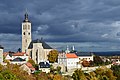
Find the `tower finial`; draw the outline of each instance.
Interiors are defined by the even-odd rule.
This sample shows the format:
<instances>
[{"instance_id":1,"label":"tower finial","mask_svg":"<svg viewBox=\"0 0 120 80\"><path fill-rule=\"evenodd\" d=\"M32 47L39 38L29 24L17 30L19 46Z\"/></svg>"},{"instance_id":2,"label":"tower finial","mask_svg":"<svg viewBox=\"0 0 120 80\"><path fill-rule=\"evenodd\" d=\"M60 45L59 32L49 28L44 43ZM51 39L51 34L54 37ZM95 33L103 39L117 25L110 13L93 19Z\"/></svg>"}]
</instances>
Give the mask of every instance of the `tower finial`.
<instances>
[{"instance_id":1,"label":"tower finial","mask_svg":"<svg viewBox=\"0 0 120 80\"><path fill-rule=\"evenodd\" d=\"M28 12L26 7L25 18L25 20L23 21L28 22Z\"/></svg>"}]
</instances>

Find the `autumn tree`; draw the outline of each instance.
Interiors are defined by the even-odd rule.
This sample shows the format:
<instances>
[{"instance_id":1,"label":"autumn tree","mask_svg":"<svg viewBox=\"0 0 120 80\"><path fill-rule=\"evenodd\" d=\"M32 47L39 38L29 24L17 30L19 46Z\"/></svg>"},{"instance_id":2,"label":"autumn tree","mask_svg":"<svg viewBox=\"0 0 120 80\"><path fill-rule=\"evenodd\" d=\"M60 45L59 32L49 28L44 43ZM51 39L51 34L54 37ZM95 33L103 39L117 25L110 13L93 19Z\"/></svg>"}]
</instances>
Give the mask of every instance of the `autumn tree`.
<instances>
[{"instance_id":1,"label":"autumn tree","mask_svg":"<svg viewBox=\"0 0 120 80\"><path fill-rule=\"evenodd\" d=\"M85 60L83 60L82 64L84 67L88 67L90 64L90 62Z\"/></svg>"},{"instance_id":2,"label":"autumn tree","mask_svg":"<svg viewBox=\"0 0 120 80\"><path fill-rule=\"evenodd\" d=\"M51 50L48 55L48 59L50 63L53 63L57 61L58 55L58 51L56 50Z\"/></svg>"},{"instance_id":3,"label":"autumn tree","mask_svg":"<svg viewBox=\"0 0 120 80\"><path fill-rule=\"evenodd\" d=\"M99 80L116 80L116 78L113 74L113 71L111 69L104 67L100 68L99 68L95 70L96 76L98 79Z\"/></svg>"},{"instance_id":4,"label":"autumn tree","mask_svg":"<svg viewBox=\"0 0 120 80\"><path fill-rule=\"evenodd\" d=\"M73 79L76 80L87 80L87 79L82 70L80 69L76 69L78 70L75 70L72 76Z\"/></svg>"},{"instance_id":5,"label":"autumn tree","mask_svg":"<svg viewBox=\"0 0 120 80\"><path fill-rule=\"evenodd\" d=\"M113 72L113 74L118 78L115 80L120 80L120 65L113 65L111 68Z\"/></svg>"},{"instance_id":6,"label":"autumn tree","mask_svg":"<svg viewBox=\"0 0 120 80\"><path fill-rule=\"evenodd\" d=\"M97 66L105 64L104 63L103 61L100 57L100 56L95 55L94 57L94 61L93 59L95 65Z\"/></svg>"}]
</instances>

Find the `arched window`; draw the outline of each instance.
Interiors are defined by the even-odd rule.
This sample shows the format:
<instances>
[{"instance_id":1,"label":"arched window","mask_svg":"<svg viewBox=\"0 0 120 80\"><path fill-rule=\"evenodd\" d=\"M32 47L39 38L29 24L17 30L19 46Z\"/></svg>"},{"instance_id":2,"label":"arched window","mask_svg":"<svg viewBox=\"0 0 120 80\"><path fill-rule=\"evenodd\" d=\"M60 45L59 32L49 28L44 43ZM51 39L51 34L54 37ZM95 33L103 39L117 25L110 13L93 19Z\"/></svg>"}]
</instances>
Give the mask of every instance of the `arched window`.
<instances>
[{"instance_id":1,"label":"arched window","mask_svg":"<svg viewBox=\"0 0 120 80\"><path fill-rule=\"evenodd\" d=\"M30 29L30 25L28 25L28 31Z\"/></svg>"},{"instance_id":2,"label":"arched window","mask_svg":"<svg viewBox=\"0 0 120 80\"><path fill-rule=\"evenodd\" d=\"M23 25L23 30L24 30L28 27L26 25Z\"/></svg>"},{"instance_id":3,"label":"arched window","mask_svg":"<svg viewBox=\"0 0 120 80\"><path fill-rule=\"evenodd\" d=\"M25 35L25 32L22 34Z\"/></svg>"},{"instance_id":4,"label":"arched window","mask_svg":"<svg viewBox=\"0 0 120 80\"><path fill-rule=\"evenodd\" d=\"M30 32L27 34L30 35Z\"/></svg>"}]
</instances>

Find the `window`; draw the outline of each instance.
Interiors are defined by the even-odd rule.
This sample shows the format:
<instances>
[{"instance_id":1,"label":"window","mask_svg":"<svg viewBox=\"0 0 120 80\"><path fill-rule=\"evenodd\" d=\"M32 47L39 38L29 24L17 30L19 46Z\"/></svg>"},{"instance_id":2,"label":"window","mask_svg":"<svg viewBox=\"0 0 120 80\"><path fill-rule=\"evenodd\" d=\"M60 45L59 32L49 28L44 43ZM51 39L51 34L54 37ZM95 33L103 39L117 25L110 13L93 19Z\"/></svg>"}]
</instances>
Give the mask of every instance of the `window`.
<instances>
[{"instance_id":1,"label":"window","mask_svg":"<svg viewBox=\"0 0 120 80\"><path fill-rule=\"evenodd\" d=\"M25 32L22 34L25 35Z\"/></svg>"},{"instance_id":2,"label":"window","mask_svg":"<svg viewBox=\"0 0 120 80\"><path fill-rule=\"evenodd\" d=\"M27 40L26 38L26 42L27 44Z\"/></svg>"},{"instance_id":3,"label":"window","mask_svg":"<svg viewBox=\"0 0 120 80\"><path fill-rule=\"evenodd\" d=\"M25 25L23 25L23 30L25 30L27 26Z\"/></svg>"},{"instance_id":4,"label":"window","mask_svg":"<svg viewBox=\"0 0 120 80\"><path fill-rule=\"evenodd\" d=\"M28 25L28 29L30 29L30 25Z\"/></svg>"},{"instance_id":5,"label":"window","mask_svg":"<svg viewBox=\"0 0 120 80\"><path fill-rule=\"evenodd\" d=\"M27 34L30 35L30 32Z\"/></svg>"}]
</instances>

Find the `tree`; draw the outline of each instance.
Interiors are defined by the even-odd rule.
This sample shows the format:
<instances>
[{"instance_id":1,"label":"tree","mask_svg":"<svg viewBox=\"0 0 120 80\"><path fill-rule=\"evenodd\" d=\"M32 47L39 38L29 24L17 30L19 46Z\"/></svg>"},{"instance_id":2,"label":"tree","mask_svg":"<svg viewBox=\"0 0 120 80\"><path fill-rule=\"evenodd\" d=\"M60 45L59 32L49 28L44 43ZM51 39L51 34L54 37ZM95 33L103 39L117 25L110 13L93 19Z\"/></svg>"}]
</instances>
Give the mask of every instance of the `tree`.
<instances>
[{"instance_id":1,"label":"tree","mask_svg":"<svg viewBox=\"0 0 120 80\"><path fill-rule=\"evenodd\" d=\"M90 62L85 60L83 60L82 64L84 67L88 67L90 64Z\"/></svg>"},{"instance_id":2,"label":"tree","mask_svg":"<svg viewBox=\"0 0 120 80\"><path fill-rule=\"evenodd\" d=\"M19 48L17 52L21 52L21 48Z\"/></svg>"},{"instance_id":3,"label":"tree","mask_svg":"<svg viewBox=\"0 0 120 80\"><path fill-rule=\"evenodd\" d=\"M118 78L115 80L120 80L120 65L113 65L111 68L113 72L113 74Z\"/></svg>"},{"instance_id":4,"label":"tree","mask_svg":"<svg viewBox=\"0 0 120 80\"><path fill-rule=\"evenodd\" d=\"M101 65L105 64L104 63L102 59L98 56L94 56L94 64L98 66Z\"/></svg>"},{"instance_id":5,"label":"tree","mask_svg":"<svg viewBox=\"0 0 120 80\"><path fill-rule=\"evenodd\" d=\"M50 63L53 63L57 61L58 55L58 51L56 50L51 50L48 55L48 59Z\"/></svg>"},{"instance_id":6,"label":"tree","mask_svg":"<svg viewBox=\"0 0 120 80\"><path fill-rule=\"evenodd\" d=\"M116 80L116 78L113 74L113 71L111 69L104 67L100 68L99 68L95 70L96 76L98 79L99 80Z\"/></svg>"},{"instance_id":7,"label":"tree","mask_svg":"<svg viewBox=\"0 0 120 80\"><path fill-rule=\"evenodd\" d=\"M87 79L82 70L80 69L76 69L78 70L75 70L72 76L73 79L76 80L87 80Z\"/></svg>"}]
</instances>

